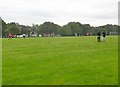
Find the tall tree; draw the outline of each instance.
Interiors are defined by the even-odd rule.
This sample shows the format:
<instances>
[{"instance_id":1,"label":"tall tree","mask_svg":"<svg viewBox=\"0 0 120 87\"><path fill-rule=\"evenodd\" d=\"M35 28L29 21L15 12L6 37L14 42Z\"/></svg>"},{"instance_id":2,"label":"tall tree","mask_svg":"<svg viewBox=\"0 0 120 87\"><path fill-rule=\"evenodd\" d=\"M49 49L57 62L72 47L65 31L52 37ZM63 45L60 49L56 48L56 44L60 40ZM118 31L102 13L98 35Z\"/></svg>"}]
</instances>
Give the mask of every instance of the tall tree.
<instances>
[{"instance_id":1,"label":"tall tree","mask_svg":"<svg viewBox=\"0 0 120 87\"><path fill-rule=\"evenodd\" d=\"M12 22L13 23L8 23L6 27L7 27L7 33L18 34L20 34L20 30L16 23Z\"/></svg>"},{"instance_id":2,"label":"tall tree","mask_svg":"<svg viewBox=\"0 0 120 87\"><path fill-rule=\"evenodd\" d=\"M2 19L2 36L4 37L7 32L6 25L6 21L5 23Z\"/></svg>"},{"instance_id":3,"label":"tall tree","mask_svg":"<svg viewBox=\"0 0 120 87\"><path fill-rule=\"evenodd\" d=\"M60 26L55 24L51 22L44 22L43 24L39 26L39 33L44 34L50 34L55 33L53 34L58 34L60 30Z\"/></svg>"}]
</instances>

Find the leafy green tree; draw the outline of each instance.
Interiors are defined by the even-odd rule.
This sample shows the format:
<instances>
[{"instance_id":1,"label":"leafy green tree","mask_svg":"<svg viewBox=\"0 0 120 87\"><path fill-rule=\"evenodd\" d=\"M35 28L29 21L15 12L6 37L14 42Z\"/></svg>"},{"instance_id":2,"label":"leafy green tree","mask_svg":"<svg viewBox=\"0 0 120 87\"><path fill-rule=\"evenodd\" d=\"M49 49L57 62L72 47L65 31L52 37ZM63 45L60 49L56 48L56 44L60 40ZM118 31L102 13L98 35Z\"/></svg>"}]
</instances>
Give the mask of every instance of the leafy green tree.
<instances>
[{"instance_id":1,"label":"leafy green tree","mask_svg":"<svg viewBox=\"0 0 120 87\"><path fill-rule=\"evenodd\" d=\"M67 25L64 25L60 31L60 35L65 36L71 36L72 34L71 27Z\"/></svg>"},{"instance_id":2,"label":"leafy green tree","mask_svg":"<svg viewBox=\"0 0 120 87\"><path fill-rule=\"evenodd\" d=\"M83 26L82 24L83 31L83 35L88 35L86 34L91 32L91 26L88 24L84 24Z\"/></svg>"},{"instance_id":3,"label":"leafy green tree","mask_svg":"<svg viewBox=\"0 0 120 87\"><path fill-rule=\"evenodd\" d=\"M60 26L55 24L51 22L44 22L43 24L39 26L39 33L44 34L50 34L54 33L55 34L59 34L61 26L60 28Z\"/></svg>"},{"instance_id":4,"label":"leafy green tree","mask_svg":"<svg viewBox=\"0 0 120 87\"><path fill-rule=\"evenodd\" d=\"M68 24L63 26L63 28L61 32L62 32L62 35L67 36L67 35L72 36L74 36L76 34L83 35L83 30L82 25L78 22L69 22Z\"/></svg>"},{"instance_id":5,"label":"leafy green tree","mask_svg":"<svg viewBox=\"0 0 120 87\"><path fill-rule=\"evenodd\" d=\"M16 23L12 22L13 23L8 23L7 26L7 33L18 34L20 34L20 30Z\"/></svg>"},{"instance_id":6,"label":"leafy green tree","mask_svg":"<svg viewBox=\"0 0 120 87\"><path fill-rule=\"evenodd\" d=\"M5 21L1 19L2 21L2 35L4 36L8 34L8 33L17 34L28 34L30 37L31 31L33 35L34 34L38 34L36 35L43 34L53 34L53 32L56 36L58 34L64 36L74 36L75 34L82 35L87 35L87 33L90 33L92 35L96 35L98 30L102 32L105 29L108 35L109 34L112 32L118 32L119 30L119 26L117 25L108 24L103 26L99 26L97 27L91 26L88 24L82 24L78 22L70 22L67 24L63 26L62 27L58 25L53 23L54 22L44 22L44 23L40 25L36 24L37 25L33 24L33 26L31 26L19 25L19 24L14 22L10 23L3 22Z\"/></svg>"},{"instance_id":7,"label":"leafy green tree","mask_svg":"<svg viewBox=\"0 0 120 87\"><path fill-rule=\"evenodd\" d=\"M20 32L20 34L28 34L30 29L30 27L29 26L21 25L19 26Z\"/></svg>"},{"instance_id":8,"label":"leafy green tree","mask_svg":"<svg viewBox=\"0 0 120 87\"><path fill-rule=\"evenodd\" d=\"M6 32L7 34L6 25L6 21L5 23L2 19L2 36L5 36Z\"/></svg>"}]
</instances>

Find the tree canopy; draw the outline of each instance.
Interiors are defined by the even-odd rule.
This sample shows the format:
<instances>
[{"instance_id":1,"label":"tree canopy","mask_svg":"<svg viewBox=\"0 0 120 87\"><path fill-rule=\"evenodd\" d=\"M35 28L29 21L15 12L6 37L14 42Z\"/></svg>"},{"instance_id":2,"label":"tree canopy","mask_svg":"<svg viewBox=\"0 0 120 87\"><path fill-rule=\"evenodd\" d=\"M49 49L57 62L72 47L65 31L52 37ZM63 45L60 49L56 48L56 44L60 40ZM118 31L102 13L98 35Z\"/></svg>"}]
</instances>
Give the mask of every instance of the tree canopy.
<instances>
[{"instance_id":1,"label":"tree canopy","mask_svg":"<svg viewBox=\"0 0 120 87\"><path fill-rule=\"evenodd\" d=\"M98 30L102 32L105 29L108 35L111 34L113 33L111 32L118 32L118 25L106 24L108 25L99 26L97 27L91 26L88 24L82 24L78 22L69 22L68 24L61 26L57 24L55 24L52 22L43 22L45 23L38 25L37 23L36 25L34 24L31 26L19 25L21 24L13 22L11 23L6 23L3 19L2 21L2 36L4 36L8 34L8 33L17 34L27 34L29 35L32 31L32 34L50 34L54 33L55 35L68 36L75 36L76 34L81 36L92 35L96 35L96 34Z\"/></svg>"}]
</instances>

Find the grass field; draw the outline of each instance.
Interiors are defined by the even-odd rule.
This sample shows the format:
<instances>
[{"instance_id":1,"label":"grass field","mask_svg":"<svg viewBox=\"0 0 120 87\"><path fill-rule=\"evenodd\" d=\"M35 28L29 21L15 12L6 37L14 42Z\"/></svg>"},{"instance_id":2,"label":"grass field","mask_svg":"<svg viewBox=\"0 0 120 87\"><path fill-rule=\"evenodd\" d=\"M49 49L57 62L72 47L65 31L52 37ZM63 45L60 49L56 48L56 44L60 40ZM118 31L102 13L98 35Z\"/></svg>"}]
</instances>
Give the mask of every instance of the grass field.
<instances>
[{"instance_id":1,"label":"grass field","mask_svg":"<svg viewBox=\"0 0 120 87\"><path fill-rule=\"evenodd\" d=\"M0 86L2 86L2 39L0 37Z\"/></svg>"},{"instance_id":2,"label":"grass field","mask_svg":"<svg viewBox=\"0 0 120 87\"><path fill-rule=\"evenodd\" d=\"M116 36L109 36L106 38L106 42L102 42L98 43L96 40L96 37L90 36L92 37L66 37L46 38L18 38L10 40L7 39L3 39L3 52L2 50L3 58L3 79L2 81L3 85L109 85L114 85L118 84L118 37Z\"/></svg>"}]
</instances>

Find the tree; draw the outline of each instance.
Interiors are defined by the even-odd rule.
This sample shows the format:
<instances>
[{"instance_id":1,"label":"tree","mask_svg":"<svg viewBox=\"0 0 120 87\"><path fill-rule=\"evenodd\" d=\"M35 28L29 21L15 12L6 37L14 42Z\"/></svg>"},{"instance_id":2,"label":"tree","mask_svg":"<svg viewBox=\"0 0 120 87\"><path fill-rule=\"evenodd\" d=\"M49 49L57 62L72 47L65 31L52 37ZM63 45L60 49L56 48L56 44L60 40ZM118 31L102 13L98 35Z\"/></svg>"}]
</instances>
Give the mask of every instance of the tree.
<instances>
[{"instance_id":1,"label":"tree","mask_svg":"<svg viewBox=\"0 0 120 87\"><path fill-rule=\"evenodd\" d=\"M36 24L37 25L33 24L33 26L31 26L19 25L19 24L14 22L10 23L3 22L5 21L1 19L2 21L1 20L2 24L2 35L5 36L9 33L16 34L28 34L30 37L31 31L34 34L38 34L36 35L43 34L53 34L53 32L56 36L58 34L62 36L74 36L75 34L82 35L87 35L87 33L88 33L92 35L96 35L98 30L102 32L105 29L108 35L109 34L112 32L114 33L115 31L116 35L119 30L118 27L120 27L120 26L116 25L108 24L103 26L99 26L97 27L91 26L88 24L82 24L78 22L70 22L67 24L63 26L62 27L58 25L53 23L54 22L44 22L44 23L40 25Z\"/></svg>"},{"instance_id":2,"label":"tree","mask_svg":"<svg viewBox=\"0 0 120 87\"><path fill-rule=\"evenodd\" d=\"M91 32L91 26L88 24L84 24L83 26L82 24L83 31L83 35L88 35L86 34Z\"/></svg>"},{"instance_id":3,"label":"tree","mask_svg":"<svg viewBox=\"0 0 120 87\"><path fill-rule=\"evenodd\" d=\"M74 36L76 34L83 35L83 30L82 25L78 22L69 22L68 24L63 26L63 28L61 32L62 32L62 35L66 36L70 35L68 36Z\"/></svg>"},{"instance_id":4,"label":"tree","mask_svg":"<svg viewBox=\"0 0 120 87\"><path fill-rule=\"evenodd\" d=\"M65 36L71 36L72 34L71 27L67 25L64 25L60 31L60 35Z\"/></svg>"},{"instance_id":5,"label":"tree","mask_svg":"<svg viewBox=\"0 0 120 87\"><path fill-rule=\"evenodd\" d=\"M18 34L20 34L20 30L16 23L12 22L13 23L8 23L6 27L7 27L7 33Z\"/></svg>"},{"instance_id":6,"label":"tree","mask_svg":"<svg viewBox=\"0 0 120 87\"><path fill-rule=\"evenodd\" d=\"M2 36L5 37L6 32L7 34L6 26L6 22L4 22L1 18L2 22Z\"/></svg>"},{"instance_id":7,"label":"tree","mask_svg":"<svg viewBox=\"0 0 120 87\"><path fill-rule=\"evenodd\" d=\"M43 24L39 26L39 33L42 34L50 34L54 33L55 34L59 34L61 26L60 28L60 26L55 24L51 22L44 22Z\"/></svg>"},{"instance_id":8,"label":"tree","mask_svg":"<svg viewBox=\"0 0 120 87\"><path fill-rule=\"evenodd\" d=\"M28 26L23 25L19 25L20 33L21 34L28 34L30 29L30 27Z\"/></svg>"}]
</instances>

